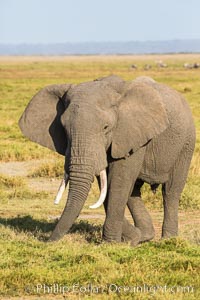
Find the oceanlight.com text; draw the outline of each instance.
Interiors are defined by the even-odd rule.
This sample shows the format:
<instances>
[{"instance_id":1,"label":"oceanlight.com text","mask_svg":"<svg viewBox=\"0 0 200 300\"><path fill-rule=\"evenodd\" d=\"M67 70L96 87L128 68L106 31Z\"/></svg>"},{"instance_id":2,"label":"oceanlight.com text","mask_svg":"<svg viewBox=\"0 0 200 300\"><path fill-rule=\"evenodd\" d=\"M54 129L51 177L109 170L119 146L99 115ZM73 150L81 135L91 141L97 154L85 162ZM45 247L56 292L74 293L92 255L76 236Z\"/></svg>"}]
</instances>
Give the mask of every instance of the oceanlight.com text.
<instances>
[{"instance_id":1,"label":"oceanlight.com text","mask_svg":"<svg viewBox=\"0 0 200 300\"><path fill-rule=\"evenodd\" d=\"M175 294L179 293L183 294L194 293L194 288L191 286L173 286L163 285L165 286L157 285L149 285L145 284L140 286L138 285L120 285L113 283L105 285L101 285L93 284L82 285L78 283L75 283L71 285L65 285L54 283L56 284L38 284L31 288L32 287L25 288L29 293L33 292L37 294L63 294L61 295L68 294L135 294L144 293L149 294L164 293Z\"/></svg>"}]
</instances>

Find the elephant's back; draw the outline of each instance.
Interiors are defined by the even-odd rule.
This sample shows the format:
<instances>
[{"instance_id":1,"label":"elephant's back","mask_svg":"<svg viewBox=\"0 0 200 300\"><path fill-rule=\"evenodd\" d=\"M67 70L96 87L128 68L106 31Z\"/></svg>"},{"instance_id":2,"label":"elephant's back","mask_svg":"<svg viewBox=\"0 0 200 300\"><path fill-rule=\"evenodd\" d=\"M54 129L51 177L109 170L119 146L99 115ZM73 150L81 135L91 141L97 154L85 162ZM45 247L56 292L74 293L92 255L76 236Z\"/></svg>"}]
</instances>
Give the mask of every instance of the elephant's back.
<instances>
[{"instance_id":1,"label":"elephant's back","mask_svg":"<svg viewBox=\"0 0 200 300\"><path fill-rule=\"evenodd\" d=\"M167 86L163 84L157 83L156 82L151 84L154 89L159 93L162 99L164 107L165 107L170 125L170 130L174 132L174 135L179 135L181 139L185 139L185 143L188 140L195 139L195 128L191 110L186 99L183 97L184 96L172 88Z\"/></svg>"}]
</instances>

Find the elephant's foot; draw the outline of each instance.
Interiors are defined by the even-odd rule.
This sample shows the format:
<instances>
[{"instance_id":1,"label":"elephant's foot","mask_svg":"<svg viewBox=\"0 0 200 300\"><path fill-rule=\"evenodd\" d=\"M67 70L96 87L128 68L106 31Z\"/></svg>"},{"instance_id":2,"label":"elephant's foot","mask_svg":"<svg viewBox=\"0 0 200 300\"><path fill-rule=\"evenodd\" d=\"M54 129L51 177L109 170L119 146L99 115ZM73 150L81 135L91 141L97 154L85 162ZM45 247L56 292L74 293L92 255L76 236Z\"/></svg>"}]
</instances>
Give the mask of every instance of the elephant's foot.
<instances>
[{"instance_id":1,"label":"elephant's foot","mask_svg":"<svg viewBox=\"0 0 200 300\"><path fill-rule=\"evenodd\" d=\"M142 222L137 222L137 225L141 232L141 238L140 242L145 242L149 241L153 239L155 235L155 230L151 221L149 223L147 219L145 223L142 219Z\"/></svg>"},{"instance_id":2,"label":"elephant's foot","mask_svg":"<svg viewBox=\"0 0 200 300\"><path fill-rule=\"evenodd\" d=\"M155 231L153 227L150 231L149 229L148 232L142 231L141 234L141 238L140 242L145 242L149 241L153 239L155 235Z\"/></svg>"},{"instance_id":3,"label":"elephant's foot","mask_svg":"<svg viewBox=\"0 0 200 300\"><path fill-rule=\"evenodd\" d=\"M135 225L141 232L141 238L140 242L144 242L149 241L153 239L155 235L155 231L153 226L152 219L150 215L146 209L142 200L140 197L130 197L128 203L129 209L132 215Z\"/></svg>"},{"instance_id":4,"label":"elephant's foot","mask_svg":"<svg viewBox=\"0 0 200 300\"><path fill-rule=\"evenodd\" d=\"M116 221L115 222L106 220L106 221L103 228L103 241L108 242L115 242L119 243L122 242L130 242L130 245L134 247L138 245L139 243L151 240L154 236L154 230L153 226L145 230L144 226L142 229L135 226L130 223L129 222L125 217L122 222Z\"/></svg>"},{"instance_id":5,"label":"elephant's foot","mask_svg":"<svg viewBox=\"0 0 200 300\"><path fill-rule=\"evenodd\" d=\"M176 230L173 229L175 228L169 229L171 228L164 228L163 226L162 231L162 238L165 239L173 237L176 237L178 234L178 229Z\"/></svg>"},{"instance_id":6,"label":"elephant's foot","mask_svg":"<svg viewBox=\"0 0 200 300\"><path fill-rule=\"evenodd\" d=\"M122 241L126 242L130 242L130 245L134 247L138 245L140 243L141 239L141 233L140 229L132 225L124 218L123 226L122 231Z\"/></svg>"},{"instance_id":7,"label":"elephant's foot","mask_svg":"<svg viewBox=\"0 0 200 300\"><path fill-rule=\"evenodd\" d=\"M115 220L116 221L113 221L106 219L103 229L103 240L104 242L115 243L126 242L130 242L130 245L134 247L134 246L138 245L141 239L141 234L140 230L132 225L124 218L124 220L120 222Z\"/></svg>"},{"instance_id":8,"label":"elephant's foot","mask_svg":"<svg viewBox=\"0 0 200 300\"><path fill-rule=\"evenodd\" d=\"M136 225L135 223L136 228L140 231L140 242L145 242L149 241L153 239L155 235L155 231L153 226L152 224L148 224L150 226L146 226L144 225L148 225L143 223L142 225L137 223Z\"/></svg>"},{"instance_id":9,"label":"elephant's foot","mask_svg":"<svg viewBox=\"0 0 200 300\"><path fill-rule=\"evenodd\" d=\"M114 221L110 220L107 218L104 224L103 229L103 237L102 235L103 241L108 242L121 242L122 233L122 229L123 221Z\"/></svg>"}]
</instances>

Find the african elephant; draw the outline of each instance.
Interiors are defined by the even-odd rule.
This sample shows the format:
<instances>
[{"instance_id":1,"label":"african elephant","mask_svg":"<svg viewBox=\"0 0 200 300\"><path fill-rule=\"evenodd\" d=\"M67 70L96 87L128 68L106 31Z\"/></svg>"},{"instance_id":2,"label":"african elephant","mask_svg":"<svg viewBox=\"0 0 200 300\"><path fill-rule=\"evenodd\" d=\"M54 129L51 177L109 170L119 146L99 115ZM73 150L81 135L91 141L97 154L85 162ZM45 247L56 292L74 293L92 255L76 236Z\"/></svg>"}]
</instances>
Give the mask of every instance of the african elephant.
<instances>
[{"instance_id":1,"label":"african elephant","mask_svg":"<svg viewBox=\"0 0 200 300\"><path fill-rule=\"evenodd\" d=\"M44 88L35 95L26 108L19 122L20 127L24 135L35 142L66 156L65 165L65 172L69 181L69 190L67 202L62 214L51 236L50 241L58 240L68 231L83 207L95 175L102 182L100 199L95 206L99 206L105 200L104 204L106 215L103 231L103 238L107 241L131 241L132 245L152 239L154 235L154 230L151 218L142 201L140 189L144 182L148 183L155 192L158 185L162 184L162 191L164 207L164 216L162 230L162 237L170 237L178 234L178 211L179 199L185 183L195 144L195 130L191 112L184 98L176 91L147 77L139 77L135 80L127 82L114 75L77 85L69 84L50 85ZM126 204L133 218L135 226L131 225L124 216Z\"/></svg>"}]
</instances>

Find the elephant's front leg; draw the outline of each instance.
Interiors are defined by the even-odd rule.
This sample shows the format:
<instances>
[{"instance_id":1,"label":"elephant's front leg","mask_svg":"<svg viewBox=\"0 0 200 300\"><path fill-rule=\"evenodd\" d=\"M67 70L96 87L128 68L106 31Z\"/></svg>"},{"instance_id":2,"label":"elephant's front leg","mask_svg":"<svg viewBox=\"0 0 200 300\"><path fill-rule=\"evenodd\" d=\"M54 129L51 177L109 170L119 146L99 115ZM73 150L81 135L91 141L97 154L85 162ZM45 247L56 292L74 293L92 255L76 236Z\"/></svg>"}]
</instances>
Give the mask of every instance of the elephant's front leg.
<instances>
[{"instance_id":1,"label":"elephant's front leg","mask_svg":"<svg viewBox=\"0 0 200 300\"><path fill-rule=\"evenodd\" d=\"M145 148L140 148L137 152L125 159L115 160L109 164L108 179L108 191L106 209L106 219L104 224L103 233L103 239L107 241L112 241L121 242L122 236L122 232L125 230L129 236L134 235L134 234L139 235L138 229L134 229L134 227L127 226L126 222L128 222L124 217L125 208L134 186L136 180L140 172L144 158ZM136 236L132 236L133 240Z\"/></svg>"}]
</instances>

